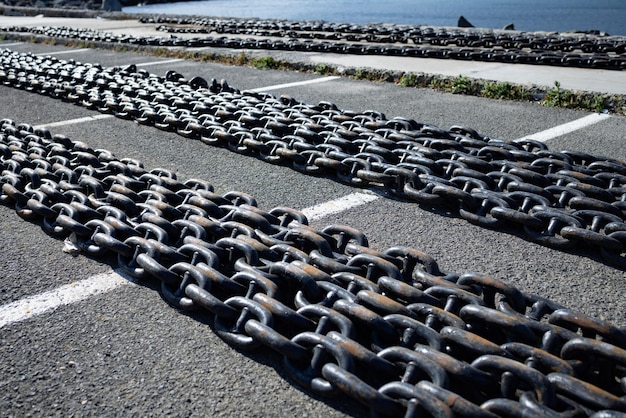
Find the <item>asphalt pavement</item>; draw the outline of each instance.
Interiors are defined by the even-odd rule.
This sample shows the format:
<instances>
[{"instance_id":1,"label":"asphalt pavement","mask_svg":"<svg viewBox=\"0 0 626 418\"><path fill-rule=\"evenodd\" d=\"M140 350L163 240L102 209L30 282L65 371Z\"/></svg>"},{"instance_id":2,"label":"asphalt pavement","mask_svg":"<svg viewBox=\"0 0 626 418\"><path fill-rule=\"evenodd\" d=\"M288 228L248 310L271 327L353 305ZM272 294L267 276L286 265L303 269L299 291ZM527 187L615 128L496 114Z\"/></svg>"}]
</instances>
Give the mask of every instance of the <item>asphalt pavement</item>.
<instances>
[{"instance_id":1,"label":"asphalt pavement","mask_svg":"<svg viewBox=\"0 0 626 418\"><path fill-rule=\"evenodd\" d=\"M266 349L247 354L234 349L217 337L207 317L180 313L165 302L153 283L136 283L128 279L123 286L0 327L0 416L365 416L367 411L349 399L322 399L302 389L286 375L280 358ZM443 270L482 273L506 280L523 290L545 296L568 307L626 327L626 274L584 253L563 252L537 245L514 233L489 230L471 224L453 214L423 208L373 191L376 199L364 205L316 219L310 223L317 228L339 223L363 230L374 249L382 250L399 244L419 249L434 257ZM247 68L183 60L171 61L148 55L101 50L75 49L40 43L20 43L4 40L0 47L109 66L136 64L159 76L172 69L186 76L222 79L240 89L265 89L275 96L286 95L307 103L330 101L342 109L383 111L388 117L401 116L445 128L461 124L488 136L515 140L586 117L587 112L543 107L538 104L492 100L345 78L323 79L319 75ZM149 168L163 167L173 171L182 179L201 178L213 183L217 194L235 190L252 194L264 210L286 205L300 210L362 191L328 178L307 176L286 167L278 166L125 120L112 118L70 122L99 113L36 94L0 86L0 117L35 125L49 126L52 133L63 134L97 148L107 149L120 158L128 157L140 160ZM0 206L0 307L99 275L110 275L117 266L63 252L63 243L45 234L39 225L22 220L11 207ZM626 117L611 115L595 123L545 141L552 150L574 150L626 160ZM132 22L97 20L85 23L101 30L129 31ZM607 80L606 71L584 69L585 79ZM618 82L607 82L624 94L625 75L615 72ZM560 68L550 75L564 79ZM0 26L6 25L8 17L0 17ZM409 64L423 69L420 60Z\"/></svg>"}]
</instances>

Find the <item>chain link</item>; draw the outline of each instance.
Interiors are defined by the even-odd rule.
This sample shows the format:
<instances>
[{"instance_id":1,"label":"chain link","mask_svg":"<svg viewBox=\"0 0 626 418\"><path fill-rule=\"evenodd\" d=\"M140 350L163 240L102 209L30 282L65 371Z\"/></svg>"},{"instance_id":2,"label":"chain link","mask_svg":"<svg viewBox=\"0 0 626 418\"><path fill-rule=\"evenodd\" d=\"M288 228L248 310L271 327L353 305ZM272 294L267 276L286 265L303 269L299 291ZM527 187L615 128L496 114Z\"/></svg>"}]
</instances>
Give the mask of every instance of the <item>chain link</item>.
<instances>
[{"instance_id":1,"label":"chain link","mask_svg":"<svg viewBox=\"0 0 626 418\"><path fill-rule=\"evenodd\" d=\"M329 176L350 185L382 189L388 195L416 202L423 206L446 207L470 222L489 228L518 231L531 241L558 249L598 253L604 261L620 269L626 269L626 162L571 151L553 152L543 143L529 139L512 141L484 136L469 128L454 126L447 130L404 118L387 119L381 112L340 110L335 104L327 102L311 105L289 98L236 90L224 81L207 81L199 77L188 80L174 71L168 71L164 77L155 76L134 66L105 68L97 64L78 63L4 50L0 56L0 83L62 100L168 131L242 154L254 156L270 163L285 165L303 173ZM140 210L127 200L131 185L113 191L110 199L124 200L132 211Z\"/></svg>"}]
</instances>

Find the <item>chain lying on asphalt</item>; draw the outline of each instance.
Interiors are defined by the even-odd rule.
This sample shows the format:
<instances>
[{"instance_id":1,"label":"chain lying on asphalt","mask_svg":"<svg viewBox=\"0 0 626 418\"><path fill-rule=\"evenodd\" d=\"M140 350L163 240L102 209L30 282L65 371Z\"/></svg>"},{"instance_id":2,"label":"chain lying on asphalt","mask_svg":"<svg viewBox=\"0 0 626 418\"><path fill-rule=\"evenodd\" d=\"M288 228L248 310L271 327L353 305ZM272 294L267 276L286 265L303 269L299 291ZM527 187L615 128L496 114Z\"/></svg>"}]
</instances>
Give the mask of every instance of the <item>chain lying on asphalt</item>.
<instances>
[{"instance_id":1,"label":"chain lying on asphalt","mask_svg":"<svg viewBox=\"0 0 626 418\"><path fill-rule=\"evenodd\" d=\"M45 95L168 131L212 145L225 147L235 152L253 156L274 164L283 164L310 175L327 175L354 186L382 188L388 194L429 206L454 209L466 220L485 227L498 229L515 228L529 240L558 249L598 252L606 262L622 269L626 268L626 162L572 151L552 152L541 142L529 139L510 141L483 136L471 129L458 126L445 130L404 118L389 118L377 111L358 112L343 110L328 102L310 105L288 98L236 90L226 83L208 82L198 76L188 81L172 70L161 78L131 66L104 69L100 66L6 51L0 55L0 84Z\"/></svg>"},{"instance_id":2,"label":"chain lying on asphalt","mask_svg":"<svg viewBox=\"0 0 626 418\"><path fill-rule=\"evenodd\" d=\"M368 247L367 237L357 229L335 224L318 231L307 225L307 218L297 210L280 206L267 212L257 207L254 197L233 191L219 196L207 181L194 178L181 183L172 172L162 169L146 170L138 160L115 158L111 153L45 130L0 119L0 203L13 207L21 217L40 224L49 235L67 239L83 254L117 263L127 274L140 279L159 279L164 299L181 310L200 310L213 315L215 332L226 342L244 351L266 346L284 358L284 367L293 380L310 392L325 395L346 394L367 406L376 416L489 417L499 416L604 417L626 412L626 329L571 311L548 299L525 293L503 281L476 273L461 274L441 271L436 261L417 249L396 246L380 252Z\"/></svg>"},{"instance_id":3,"label":"chain lying on asphalt","mask_svg":"<svg viewBox=\"0 0 626 418\"><path fill-rule=\"evenodd\" d=\"M3 27L0 31L24 33L93 42L109 42L125 44L176 47L204 47L325 52L366 55L383 55L528 64L621 70L626 70L626 37L611 37L586 34L561 34L514 32L501 32L422 27L402 25L357 25L287 21L276 21L206 18L174 18L161 17L140 19L144 24L158 24L157 29L171 33L188 34L214 33L221 36L187 37L138 37L125 34L120 35L88 29L77 29L69 27Z\"/></svg>"}]
</instances>

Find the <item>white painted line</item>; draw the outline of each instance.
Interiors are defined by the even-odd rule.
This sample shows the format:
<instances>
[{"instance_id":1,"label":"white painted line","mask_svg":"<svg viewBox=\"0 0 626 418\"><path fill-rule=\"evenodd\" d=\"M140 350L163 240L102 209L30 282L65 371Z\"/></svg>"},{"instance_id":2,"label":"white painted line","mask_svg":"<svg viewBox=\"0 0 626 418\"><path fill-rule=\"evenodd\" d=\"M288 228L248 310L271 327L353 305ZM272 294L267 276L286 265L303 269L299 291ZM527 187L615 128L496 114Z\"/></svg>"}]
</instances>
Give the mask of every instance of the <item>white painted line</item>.
<instances>
[{"instance_id":1,"label":"white painted line","mask_svg":"<svg viewBox=\"0 0 626 418\"><path fill-rule=\"evenodd\" d=\"M135 64L135 66L140 67L154 65L169 64L177 62L184 61L183 59L171 59L169 60L157 61Z\"/></svg>"},{"instance_id":2,"label":"white painted line","mask_svg":"<svg viewBox=\"0 0 626 418\"><path fill-rule=\"evenodd\" d=\"M5 47L21 45L24 43L22 42L14 42L12 43L0 43L0 47Z\"/></svg>"},{"instance_id":3,"label":"white painted line","mask_svg":"<svg viewBox=\"0 0 626 418\"><path fill-rule=\"evenodd\" d=\"M594 113L573 121L530 135L525 136L519 139L531 139L542 142L570 133L583 128L600 122L609 118L610 114L598 113Z\"/></svg>"},{"instance_id":4,"label":"white painted line","mask_svg":"<svg viewBox=\"0 0 626 418\"><path fill-rule=\"evenodd\" d=\"M92 50L89 48L83 48L79 49L75 49L63 51L53 52L49 52L33 54L36 56L40 56L55 55L64 54L79 53L88 51Z\"/></svg>"},{"instance_id":5,"label":"white painted line","mask_svg":"<svg viewBox=\"0 0 626 418\"><path fill-rule=\"evenodd\" d=\"M111 118L115 116L108 114L98 114L96 115L90 116L51 123L48 124L38 125L34 127L35 129L50 128L64 126L74 124L82 123Z\"/></svg>"},{"instance_id":6,"label":"white painted line","mask_svg":"<svg viewBox=\"0 0 626 418\"><path fill-rule=\"evenodd\" d=\"M22 321L55 309L61 306L66 305L84 300L91 296L111 291L121 286L133 283L114 272L95 275L86 279L66 285L60 287L56 289L0 306L0 328L13 323Z\"/></svg>"},{"instance_id":7,"label":"white painted line","mask_svg":"<svg viewBox=\"0 0 626 418\"><path fill-rule=\"evenodd\" d=\"M284 88L320 83L334 80L340 78L340 76L329 76L315 79L302 81L298 82L288 83L270 86L247 90L253 92L262 92Z\"/></svg>"},{"instance_id":8,"label":"white painted line","mask_svg":"<svg viewBox=\"0 0 626 418\"><path fill-rule=\"evenodd\" d=\"M309 220L317 220L329 215L337 213L356 207L363 205L378 199L380 196L368 193L357 192L341 197L337 199L316 205L302 210Z\"/></svg>"}]
</instances>

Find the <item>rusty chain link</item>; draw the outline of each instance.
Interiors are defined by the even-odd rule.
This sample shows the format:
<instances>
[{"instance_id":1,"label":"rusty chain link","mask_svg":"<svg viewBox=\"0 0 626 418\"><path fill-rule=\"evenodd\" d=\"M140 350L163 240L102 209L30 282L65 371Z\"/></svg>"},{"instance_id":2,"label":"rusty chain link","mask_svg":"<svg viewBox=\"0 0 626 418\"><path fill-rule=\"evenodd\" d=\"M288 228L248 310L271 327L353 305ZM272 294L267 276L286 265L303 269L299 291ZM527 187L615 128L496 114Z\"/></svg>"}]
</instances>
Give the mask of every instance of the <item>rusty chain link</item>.
<instances>
[{"instance_id":1,"label":"rusty chain link","mask_svg":"<svg viewBox=\"0 0 626 418\"><path fill-rule=\"evenodd\" d=\"M531 139L505 140L482 135L470 128L454 126L447 130L401 117L388 119L381 113L373 110L360 112L339 109L335 104L327 102L311 105L289 98L236 90L226 83L195 77L189 80L171 70L162 78L133 66L105 68L97 64L80 63L4 50L0 56L0 84L48 96L168 131L211 145L224 147L241 154L254 156L270 163L286 165L303 173L330 176L350 185L382 189L387 194L428 206L449 208L474 224L501 230L513 228L529 240L558 249L598 253L605 262L623 270L626 266L626 162L572 151L554 152L542 143Z\"/></svg>"},{"instance_id":2,"label":"rusty chain link","mask_svg":"<svg viewBox=\"0 0 626 418\"><path fill-rule=\"evenodd\" d=\"M252 196L234 191L219 196L205 179L178 181L175 174L165 169L148 170L136 159L118 159L110 153L47 130L5 119L0 121L0 202L15 209L21 217L40 224L49 235L68 240L83 254L117 263L123 271L141 280L158 279L164 298L177 309L205 311L213 315L215 332L226 342L245 351L265 346L282 356L289 377L312 393L330 396L344 393L365 405L375 416L488 417L546 417L620 416L626 412L626 329L571 311L549 299L524 292L499 279L473 273L459 274L441 271L435 259L416 249L396 246L380 252L370 249L362 231L336 224L316 231L301 212L283 206L264 212Z\"/></svg>"},{"instance_id":3,"label":"rusty chain link","mask_svg":"<svg viewBox=\"0 0 626 418\"><path fill-rule=\"evenodd\" d=\"M601 36L591 33L552 33L472 30L448 28L438 28L404 25L386 25L376 24L362 25L335 23L266 20L254 19L160 17L143 17L138 21L148 24L157 24L157 30L185 36L152 37L139 37L126 34L115 34L89 29L78 29L70 27L24 27L14 26L0 28L2 32L24 33L84 41L170 47L202 47L259 49L367 55L381 55L510 63L603 69L620 71L626 69L626 36ZM217 36L187 36L212 33Z\"/></svg>"}]
</instances>

